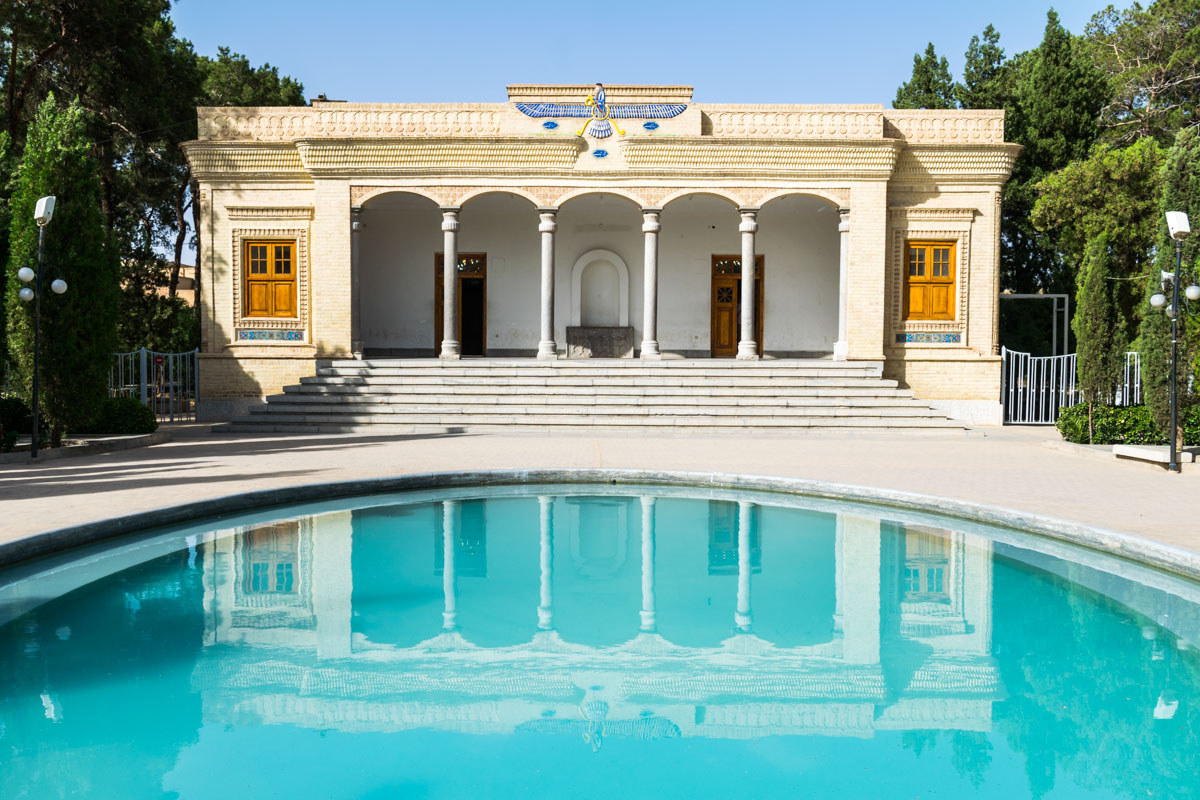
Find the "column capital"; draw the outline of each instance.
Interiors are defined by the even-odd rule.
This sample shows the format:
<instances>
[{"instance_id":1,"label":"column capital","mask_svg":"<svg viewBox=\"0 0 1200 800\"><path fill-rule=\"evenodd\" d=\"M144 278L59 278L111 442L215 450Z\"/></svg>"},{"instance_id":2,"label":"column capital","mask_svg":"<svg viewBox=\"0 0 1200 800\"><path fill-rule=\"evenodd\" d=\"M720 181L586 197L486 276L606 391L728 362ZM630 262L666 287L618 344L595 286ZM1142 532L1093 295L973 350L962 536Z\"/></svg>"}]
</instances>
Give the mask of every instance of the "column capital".
<instances>
[{"instance_id":1,"label":"column capital","mask_svg":"<svg viewBox=\"0 0 1200 800\"><path fill-rule=\"evenodd\" d=\"M738 229L742 233L755 233L758 227L757 218L758 207L742 207L738 209L741 218L741 222Z\"/></svg>"},{"instance_id":2,"label":"column capital","mask_svg":"<svg viewBox=\"0 0 1200 800\"><path fill-rule=\"evenodd\" d=\"M661 231L661 223L660 219L661 209L653 208L642 208L643 220L642 231L645 233L657 233Z\"/></svg>"},{"instance_id":3,"label":"column capital","mask_svg":"<svg viewBox=\"0 0 1200 800\"><path fill-rule=\"evenodd\" d=\"M458 214L462 208L457 206L439 208L443 215L442 230L446 232L457 231L459 227Z\"/></svg>"},{"instance_id":4,"label":"column capital","mask_svg":"<svg viewBox=\"0 0 1200 800\"><path fill-rule=\"evenodd\" d=\"M357 234L363 229L364 225L361 220L361 214L363 210L361 206L352 206L350 209L350 214L351 230L352 234Z\"/></svg>"},{"instance_id":5,"label":"column capital","mask_svg":"<svg viewBox=\"0 0 1200 800\"><path fill-rule=\"evenodd\" d=\"M538 229L540 233L552 233L556 232L557 228L556 216L557 212L557 208L539 208L538 211L540 221Z\"/></svg>"},{"instance_id":6,"label":"column capital","mask_svg":"<svg viewBox=\"0 0 1200 800\"><path fill-rule=\"evenodd\" d=\"M850 219L850 207L838 207L839 221L839 232L845 232L849 231Z\"/></svg>"}]
</instances>

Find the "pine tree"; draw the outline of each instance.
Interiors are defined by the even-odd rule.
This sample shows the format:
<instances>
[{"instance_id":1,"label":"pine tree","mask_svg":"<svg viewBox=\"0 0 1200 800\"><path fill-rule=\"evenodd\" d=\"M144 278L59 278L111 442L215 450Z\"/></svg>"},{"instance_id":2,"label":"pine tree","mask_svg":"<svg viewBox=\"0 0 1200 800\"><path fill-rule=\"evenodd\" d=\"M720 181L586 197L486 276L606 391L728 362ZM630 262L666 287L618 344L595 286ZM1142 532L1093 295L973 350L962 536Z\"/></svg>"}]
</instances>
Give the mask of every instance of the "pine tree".
<instances>
[{"instance_id":1,"label":"pine tree","mask_svg":"<svg viewBox=\"0 0 1200 800\"><path fill-rule=\"evenodd\" d=\"M955 96L960 106L965 109L996 109L1004 107L1006 96L1005 80L1007 69L1004 50L999 46L1000 35L990 23L984 30L982 41L979 36L973 36L966 51L962 82L955 85Z\"/></svg>"},{"instance_id":2,"label":"pine tree","mask_svg":"<svg viewBox=\"0 0 1200 800\"><path fill-rule=\"evenodd\" d=\"M119 272L117 259L108 242L100 207L100 193L96 163L92 160L84 110L76 103L61 108L51 95L41 104L29 128L13 197L6 301L9 326L8 345L14 368L14 383L26 397L30 394L33 363L32 304L17 301L16 294L21 285L15 274L21 266L36 266L38 230L32 214L40 196L53 195L59 199L53 220L46 229L41 310L40 384L42 409L50 425L52 446L59 446L65 431L89 423L105 397L115 342ZM63 278L69 287L63 296L49 292L52 279Z\"/></svg>"},{"instance_id":3,"label":"pine tree","mask_svg":"<svg viewBox=\"0 0 1200 800\"><path fill-rule=\"evenodd\" d=\"M1112 255L1107 234L1100 234L1089 241L1077 289L1075 314L1072 323L1077 342L1077 364L1078 386L1088 404L1089 418L1089 443L1094 439L1093 411L1096 404L1110 402L1120 381L1126 343L1117 306L1112 275Z\"/></svg>"},{"instance_id":4,"label":"pine tree","mask_svg":"<svg viewBox=\"0 0 1200 800\"><path fill-rule=\"evenodd\" d=\"M892 107L899 109L946 109L956 107L954 87L946 57L937 57L933 42L929 42L923 57L919 54L914 55L913 69L911 79L899 87Z\"/></svg>"},{"instance_id":5,"label":"pine tree","mask_svg":"<svg viewBox=\"0 0 1200 800\"><path fill-rule=\"evenodd\" d=\"M1159 272L1175 270L1175 242L1170 237L1164 216L1160 214L1158 244L1154 269L1147 284L1139 341L1144 402L1163 431L1169 431L1171 321L1166 314L1149 306L1149 297L1162 290ZM1191 221L1200 221L1200 134L1195 127L1180 132L1167 155L1163 170L1162 211L1185 211ZM1179 314L1179 401L1181 409L1197 403L1196 393L1187 391L1188 377L1196 368L1194 362L1200 342L1200 325L1189 325L1187 314ZM1183 241L1181 271L1195 278L1200 254L1200 243L1194 234ZM1182 447L1182 426L1175 433L1177 444ZM1186 277L1180 280L1186 285Z\"/></svg>"}]
</instances>

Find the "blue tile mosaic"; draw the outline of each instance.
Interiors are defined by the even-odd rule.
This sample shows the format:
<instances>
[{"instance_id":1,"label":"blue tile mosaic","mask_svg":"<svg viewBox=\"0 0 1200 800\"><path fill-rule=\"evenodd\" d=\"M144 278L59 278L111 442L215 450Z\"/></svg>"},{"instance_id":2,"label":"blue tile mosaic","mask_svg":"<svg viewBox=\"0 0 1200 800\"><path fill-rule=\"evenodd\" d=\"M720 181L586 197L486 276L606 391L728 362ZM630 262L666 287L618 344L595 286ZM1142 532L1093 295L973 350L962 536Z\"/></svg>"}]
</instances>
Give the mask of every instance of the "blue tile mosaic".
<instances>
[{"instance_id":1,"label":"blue tile mosaic","mask_svg":"<svg viewBox=\"0 0 1200 800\"><path fill-rule=\"evenodd\" d=\"M558 123L553 120L547 120L546 122L542 123L542 127L548 130L553 130L559 127Z\"/></svg>"},{"instance_id":2,"label":"blue tile mosaic","mask_svg":"<svg viewBox=\"0 0 1200 800\"><path fill-rule=\"evenodd\" d=\"M643 124L643 128L648 131L652 131L656 130L660 127L658 123L653 121L650 121Z\"/></svg>"},{"instance_id":3,"label":"blue tile mosaic","mask_svg":"<svg viewBox=\"0 0 1200 800\"><path fill-rule=\"evenodd\" d=\"M687 109L687 104L625 104L615 105L611 104L607 106L609 117L615 119L661 119L677 117ZM593 109L584 103L515 103L516 108L522 113L532 118L584 118L593 116Z\"/></svg>"},{"instance_id":4,"label":"blue tile mosaic","mask_svg":"<svg viewBox=\"0 0 1200 800\"><path fill-rule=\"evenodd\" d=\"M896 334L896 343L922 343L955 344L961 343L961 333L937 333L915 332L913 333L900 333Z\"/></svg>"},{"instance_id":5,"label":"blue tile mosaic","mask_svg":"<svg viewBox=\"0 0 1200 800\"><path fill-rule=\"evenodd\" d=\"M608 152L602 149L598 149L592 152L594 157L599 158L604 158L608 156Z\"/></svg>"},{"instance_id":6,"label":"blue tile mosaic","mask_svg":"<svg viewBox=\"0 0 1200 800\"><path fill-rule=\"evenodd\" d=\"M240 341L304 341L304 331L300 330L244 330L237 330L237 339Z\"/></svg>"}]
</instances>

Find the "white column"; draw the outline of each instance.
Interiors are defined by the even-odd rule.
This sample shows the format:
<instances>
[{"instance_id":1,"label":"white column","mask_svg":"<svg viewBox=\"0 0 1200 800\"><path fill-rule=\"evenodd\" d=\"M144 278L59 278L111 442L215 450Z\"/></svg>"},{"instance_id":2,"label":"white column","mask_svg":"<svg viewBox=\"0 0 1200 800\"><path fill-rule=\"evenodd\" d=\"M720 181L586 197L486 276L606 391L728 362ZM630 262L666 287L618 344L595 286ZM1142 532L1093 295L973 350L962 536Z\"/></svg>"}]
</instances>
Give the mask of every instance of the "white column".
<instances>
[{"instance_id":1,"label":"white column","mask_svg":"<svg viewBox=\"0 0 1200 800\"><path fill-rule=\"evenodd\" d=\"M755 339L756 300L755 285L755 235L758 226L756 220L757 208L743 208L738 210L742 218L739 228L742 238L741 261L741 320L737 359L744 360L755 360L759 358L757 343Z\"/></svg>"},{"instance_id":2,"label":"white column","mask_svg":"<svg viewBox=\"0 0 1200 800\"><path fill-rule=\"evenodd\" d=\"M661 209L643 209L643 230L645 243L643 304L644 309L643 324L643 338L641 344L641 358L648 360L661 360L661 355L657 338L657 299L658 277L658 235L661 229L660 217Z\"/></svg>"},{"instance_id":3,"label":"white column","mask_svg":"<svg viewBox=\"0 0 1200 800\"><path fill-rule=\"evenodd\" d=\"M363 343L361 311L361 291L360 268L360 233L363 227L361 216L362 209L358 207L351 207L351 297L352 309L351 332L351 350L354 358L361 359L363 355Z\"/></svg>"},{"instance_id":4,"label":"white column","mask_svg":"<svg viewBox=\"0 0 1200 800\"><path fill-rule=\"evenodd\" d=\"M848 267L850 219L850 208L843 207L838 209L840 219L838 228L839 234L839 284L838 329L837 340L834 346L834 360L845 360L848 352L847 330L848 296Z\"/></svg>"},{"instance_id":5,"label":"white column","mask_svg":"<svg viewBox=\"0 0 1200 800\"><path fill-rule=\"evenodd\" d=\"M443 631L457 631L455 555L455 550L458 537L459 505L458 500L444 500L443 505L443 586L444 598Z\"/></svg>"},{"instance_id":6,"label":"white column","mask_svg":"<svg viewBox=\"0 0 1200 800\"><path fill-rule=\"evenodd\" d=\"M540 217L539 231L541 235L541 297L540 320L540 338L537 356L539 360L557 360L557 350L554 338L554 287L556 212L557 208L539 208L538 212Z\"/></svg>"},{"instance_id":7,"label":"white column","mask_svg":"<svg viewBox=\"0 0 1200 800\"><path fill-rule=\"evenodd\" d=\"M457 273L458 252L457 237L459 226L458 214L460 209L456 207L443 207L442 229L444 233L443 280L443 337L440 350L440 357L444 359L459 359L461 355L461 346L457 339L458 319L457 294L458 290Z\"/></svg>"},{"instance_id":8,"label":"white column","mask_svg":"<svg viewBox=\"0 0 1200 800\"><path fill-rule=\"evenodd\" d=\"M640 629L644 632L655 632L657 627L656 614L655 573L655 508L656 498L644 495L641 499L642 515L642 543L641 558L642 580L642 605L640 613Z\"/></svg>"},{"instance_id":9,"label":"white column","mask_svg":"<svg viewBox=\"0 0 1200 800\"><path fill-rule=\"evenodd\" d=\"M537 611L538 619L538 629L543 630L553 630L553 598L552 594L553 562L553 497L539 496L540 520L540 599Z\"/></svg>"},{"instance_id":10,"label":"white column","mask_svg":"<svg viewBox=\"0 0 1200 800\"><path fill-rule=\"evenodd\" d=\"M748 502L738 501L738 582L735 619L735 628L741 632L749 632L752 624L750 597L752 564L751 557L751 533L754 505Z\"/></svg>"}]
</instances>

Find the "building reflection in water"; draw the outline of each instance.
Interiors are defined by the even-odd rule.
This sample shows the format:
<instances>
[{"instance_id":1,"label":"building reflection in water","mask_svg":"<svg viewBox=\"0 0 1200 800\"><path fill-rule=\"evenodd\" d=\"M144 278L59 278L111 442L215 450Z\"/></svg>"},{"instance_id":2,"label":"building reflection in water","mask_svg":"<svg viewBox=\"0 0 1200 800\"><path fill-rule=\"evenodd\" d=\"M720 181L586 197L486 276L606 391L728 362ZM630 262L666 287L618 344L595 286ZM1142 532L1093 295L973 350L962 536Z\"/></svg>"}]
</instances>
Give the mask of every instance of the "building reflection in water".
<instances>
[{"instance_id":1,"label":"building reflection in water","mask_svg":"<svg viewBox=\"0 0 1200 800\"><path fill-rule=\"evenodd\" d=\"M288 723L318 729L377 731L434 728L473 733L558 732L580 736L594 750L612 736L747 738L786 733L868 737L881 730L990 731L992 704L1004 696L991 651L992 544L986 539L862 518L720 501L706 503L650 497L546 497L381 507L265 526L204 542L199 555L204 584L205 648L192 676L208 722Z\"/></svg>"}]
</instances>

